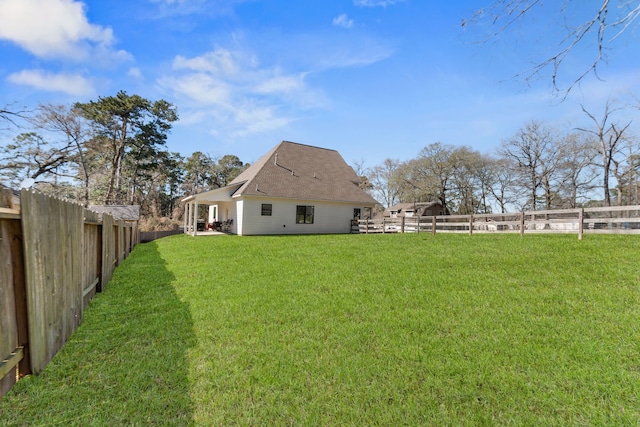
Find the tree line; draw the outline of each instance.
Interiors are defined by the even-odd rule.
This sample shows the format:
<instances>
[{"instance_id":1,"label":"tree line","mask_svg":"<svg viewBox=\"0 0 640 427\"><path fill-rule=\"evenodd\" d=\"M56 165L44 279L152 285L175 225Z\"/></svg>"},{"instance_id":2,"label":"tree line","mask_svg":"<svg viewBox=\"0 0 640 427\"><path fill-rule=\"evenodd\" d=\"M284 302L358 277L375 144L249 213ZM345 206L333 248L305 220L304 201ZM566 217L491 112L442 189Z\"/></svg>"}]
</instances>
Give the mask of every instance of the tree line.
<instances>
[{"instance_id":1,"label":"tree line","mask_svg":"<svg viewBox=\"0 0 640 427\"><path fill-rule=\"evenodd\" d=\"M589 125L568 130L558 129L542 122L533 120L527 123L512 136L503 141L493 154L484 154L466 146L454 146L436 142L421 149L416 158L406 161L387 159L381 164L370 168L367 173L374 197L387 207L397 203L438 201L448 213L469 214L572 208L590 205L634 205L640 203L639 193L640 157L638 140L630 133L631 121L619 121L615 115L622 110L609 100L600 116L581 107Z\"/></svg>"},{"instance_id":2,"label":"tree line","mask_svg":"<svg viewBox=\"0 0 640 427\"><path fill-rule=\"evenodd\" d=\"M41 105L34 111L18 111L5 106L0 112L0 121L7 127L17 127L18 119L23 121L22 129L28 129L0 148L0 184L17 189L25 182L45 193L75 201L85 206L93 204L120 205L140 205L142 215L150 217L176 217L181 215L178 200L184 195L224 186L247 167L236 155L226 155L217 159L199 151L186 158L179 154L166 150L166 141L174 123L178 120L177 108L166 100L153 101L121 91L114 96L101 97L94 101L69 105Z\"/></svg>"},{"instance_id":3,"label":"tree line","mask_svg":"<svg viewBox=\"0 0 640 427\"><path fill-rule=\"evenodd\" d=\"M40 105L34 113L12 105L0 107L0 132L17 126L21 120L30 128L0 149L0 185L16 188L26 179L41 191L84 204L141 204L143 215L180 217L180 205L175 202L184 195L224 186L248 166L233 154L217 159L198 151L187 158L165 149L167 136L178 116L176 107L163 100L153 102L122 91L115 95L72 105ZM436 142L424 147L414 159L404 161L388 158L381 164L368 169L358 163L354 167L362 178L361 185L386 207L400 202L439 201L448 212L463 214L510 210L568 208L591 204L624 205L640 203L639 192L640 157L638 143L630 131L631 122L616 120L620 108L607 101L603 114L597 115L580 106L589 126L567 130L557 129L538 121L530 121L491 154L483 154L467 146L454 146ZM514 76L528 80L549 69L554 90L566 95L590 74L598 75L598 67L605 63L611 43L630 28L636 29L640 10L640 2L600 0L585 10L580 2L565 0L555 5L558 13L547 13L549 5L539 0L496 0L461 22L463 27L490 30L483 42L503 36L527 15L561 22L566 33L556 47L529 70ZM584 67L561 69L581 45L591 49L592 55ZM564 70L570 78L559 79ZM516 42L521 37L508 37ZM558 84L565 80L564 89Z\"/></svg>"},{"instance_id":4,"label":"tree line","mask_svg":"<svg viewBox=\"0 0 640 427\"><path fill-rule=\"evenodd\" d=\"M564 130L533 120L525 124L490 154L482 153L468 146L455 146L437 142L425 146L413 159L402 161L389 158L378 165L366 169L362 164L354 166L362 180L361 187L368 190L385 208L400 202L438 202L450 213L462 214L569 208L597 204L605 206L639 204L640 153L638 141L631 132L631 121L618 121L617 114L622 110L609 100L600 116L581 107L589 126ZM142 215L155 218L168 217L180 221L183 209L178 200L187 195L225 186L249 166L231 154L216 159L199 150L188 157L166 150L166 140L178 115L176 107L164 100L152 101L121 91L115 95L88 102L69 105L41 105L33 112L13 112L4 107L4 125L14 125L18 118L25 120L29 128L0 149L0 177L4 186L18 188L26 179L40 191L84 204L140 204Z\"/></svg>"}]
</instances>

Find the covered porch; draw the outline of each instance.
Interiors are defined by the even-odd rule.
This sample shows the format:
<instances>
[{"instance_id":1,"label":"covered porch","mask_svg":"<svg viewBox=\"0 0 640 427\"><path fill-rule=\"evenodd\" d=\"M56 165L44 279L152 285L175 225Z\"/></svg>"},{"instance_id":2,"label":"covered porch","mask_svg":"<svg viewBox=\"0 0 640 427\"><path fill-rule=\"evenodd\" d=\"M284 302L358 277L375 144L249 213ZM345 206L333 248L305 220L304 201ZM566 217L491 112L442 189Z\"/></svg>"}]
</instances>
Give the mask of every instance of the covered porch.
<instances>
[{"instance_id":1,"label":"covered porch","mask_svg":"<svg viewBox=\"0 0 640 427\"><path fill-rule=\"evenodd\" d=\"M235 234L236 226L236 212L235 203L232 197L234 192L242 185L238 184L200 193L187 197L182 200L185 204L184 227L184 233L193 235L218 234L222 233L229 234Z\"/></svg>"}]
</instances>

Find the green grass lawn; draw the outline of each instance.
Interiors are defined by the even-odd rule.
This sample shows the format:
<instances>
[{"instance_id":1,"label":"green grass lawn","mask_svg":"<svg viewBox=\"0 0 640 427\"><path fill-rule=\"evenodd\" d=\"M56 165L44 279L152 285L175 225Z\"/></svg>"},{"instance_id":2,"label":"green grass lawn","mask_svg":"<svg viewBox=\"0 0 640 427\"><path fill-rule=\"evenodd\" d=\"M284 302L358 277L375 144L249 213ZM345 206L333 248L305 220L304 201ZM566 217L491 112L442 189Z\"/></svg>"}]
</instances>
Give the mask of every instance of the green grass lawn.
<instances>
[{"instance_id":1,"label":"green grass lawn","mask_svg":"<svg viewBox=\"0 0 640 427\"><path fill-rule=\"evenodd\" d=\"M41 375L23 378L0 403L0 425L79 425L317 426L480 425L611 426L640 425L640 239L636 236L588 236L581 242L573 235L473 235L398 234L252 237L224 236L206 237L174 236L139 246L116 272L106 291L93 299L81 326Z\"/></svg>"}]
</instances>

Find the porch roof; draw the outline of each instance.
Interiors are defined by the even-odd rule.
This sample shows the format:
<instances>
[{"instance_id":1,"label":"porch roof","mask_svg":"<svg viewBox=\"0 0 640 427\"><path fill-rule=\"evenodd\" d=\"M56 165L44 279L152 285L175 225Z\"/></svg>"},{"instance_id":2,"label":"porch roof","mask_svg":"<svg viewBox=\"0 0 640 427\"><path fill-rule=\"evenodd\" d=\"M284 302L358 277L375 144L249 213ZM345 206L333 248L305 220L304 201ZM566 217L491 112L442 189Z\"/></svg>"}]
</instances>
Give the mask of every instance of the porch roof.
<instances>
[{"instance_id":1,"label":"porch roof","mask_svg":"<svg viewBox=\"0 0 640 427\"><path fill-rule=\"evenodd\" d=\"M205 203L223 202L227 201L228 202L232 201L232 197L235 192L245 183L241 182L212 190L207 191L186 197L187 198L182 199L182 202L190 202L194 201L198 203L207 204Z\"/></svg>"}]
</instances>

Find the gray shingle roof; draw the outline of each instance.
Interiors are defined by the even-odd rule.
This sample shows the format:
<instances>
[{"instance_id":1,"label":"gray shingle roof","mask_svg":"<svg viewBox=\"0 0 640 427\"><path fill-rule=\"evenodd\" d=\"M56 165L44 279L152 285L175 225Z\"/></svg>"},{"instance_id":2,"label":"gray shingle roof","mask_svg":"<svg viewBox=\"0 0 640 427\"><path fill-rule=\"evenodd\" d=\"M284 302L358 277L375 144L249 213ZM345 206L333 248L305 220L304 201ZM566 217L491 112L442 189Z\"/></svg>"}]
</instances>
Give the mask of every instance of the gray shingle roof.
<instances>
[{"instance_id":1,"label":"gray shingle roof","mask_svg":"<svg viewBox=\"0 0 640 427\"><path fill-rule=\"evenodd\" d=\"M414 215L422 216L426 216L426 211L435 206L441 207L440 202L417 202L415 203L399 203L390 207L385 210L385 216L389 216L393 211L397 212L397 216L404 216L406 211L416 211Z\"/></svg>"},{"instance_id":2,"label":"gray shingle roof","mask_svg":"<svg viewBox=\"0 0 640 427\"><path fill-rule=\"evenodd\" d=\"M138 221L140 218L140 205L92 205L88 209L100 214L100 219L102 216L102 214L107 214L112 216L115 220Z\"/></svg>"},{"instance_id":3,"label":"gray shingle roof","mask_svg":"<svg viewBox=\"0 0 640 427\"><path fill-rule=\"evenodd\" d=\"M306 200L324 200L370 204L377 204L376 200L370 195L358 187L359 178L353 169L348 165L337 151L287 141L283 141L271 150L231 182L230 185L244 183L233 195L292 198Z\"/></svg>"}]
</instances>

